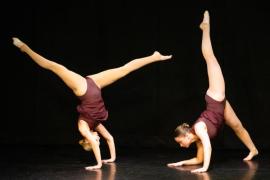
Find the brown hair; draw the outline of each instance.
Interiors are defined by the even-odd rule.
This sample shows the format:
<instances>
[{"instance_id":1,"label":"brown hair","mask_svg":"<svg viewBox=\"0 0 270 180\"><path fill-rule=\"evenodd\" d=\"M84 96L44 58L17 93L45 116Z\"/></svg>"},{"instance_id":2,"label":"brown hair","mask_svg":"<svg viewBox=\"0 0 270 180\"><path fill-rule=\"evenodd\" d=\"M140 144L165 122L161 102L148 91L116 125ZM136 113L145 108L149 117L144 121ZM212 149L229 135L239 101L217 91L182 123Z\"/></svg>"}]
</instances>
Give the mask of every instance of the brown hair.
<instances>
[{"instance_id":1,"label":"brown hair","mask_svg":"<svg viewBox=\"0 0 270 180\"><path fill-rule=\"evenodd\" d=\"M79 143L83 148L85 151L91 151L92 149L92 145L86 140L85 139L81 139L79 142Z\"/></svg>"},{"instance_id":2,"label":"brown hair","mask_svg":"<svg viewBox=\"0 0 270 180\"><path fill-rule=\"evenodd\" d=\"M190 132L191 129L189 125L190 124L184 123L178 126L177 127L175 130L175 132L174 136L177 137L181 135L185 135L189 132Z\"/></svg>"}]
</instances>

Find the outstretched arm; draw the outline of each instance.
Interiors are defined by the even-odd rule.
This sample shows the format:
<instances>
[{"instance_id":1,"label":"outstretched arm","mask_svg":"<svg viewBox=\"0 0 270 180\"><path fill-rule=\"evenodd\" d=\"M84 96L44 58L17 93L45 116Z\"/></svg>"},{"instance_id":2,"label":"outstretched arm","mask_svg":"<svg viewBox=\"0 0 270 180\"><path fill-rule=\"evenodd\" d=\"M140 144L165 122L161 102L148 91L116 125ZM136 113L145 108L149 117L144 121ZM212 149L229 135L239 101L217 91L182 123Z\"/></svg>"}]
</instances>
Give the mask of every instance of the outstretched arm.
<instances>
[{"instance_id":1,"label":"outstretched arm","mask_svg":"<svg viewBox=\"0 0 270 180\"><path fill-rule=\"evenodd\" d=\"M206 172L208 169L210 162L212 149L211 144L208 133L207 132L207 128L204 122L197 122L194 127L196 135L198 136L201 141L203 148L203 167L198 169L196 169L190 172Z\"/></svg>"},{"instance_id":2,"label":"outstretched arm","mask_svg":"<svg viewBox=\"0 0 270 180\"><path fill-rule=\"evenodd\" d=\"M179 162L167 164L169 167L173 167L185 165L194 165L201 164L203 161L203 147L201 142L196 142L197 150L197 156L193 158L186 160L181 161Z\"/></svg>"}]
</instances>

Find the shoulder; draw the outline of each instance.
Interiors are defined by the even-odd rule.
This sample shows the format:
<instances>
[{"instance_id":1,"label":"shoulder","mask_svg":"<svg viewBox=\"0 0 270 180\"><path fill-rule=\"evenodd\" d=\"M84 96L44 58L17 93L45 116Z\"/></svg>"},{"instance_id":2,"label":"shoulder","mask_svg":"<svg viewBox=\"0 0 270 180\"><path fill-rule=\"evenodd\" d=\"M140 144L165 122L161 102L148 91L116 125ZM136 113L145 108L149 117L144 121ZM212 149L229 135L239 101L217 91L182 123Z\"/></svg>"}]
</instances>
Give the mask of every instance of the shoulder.
<instances>
[{"instance_id":1,"label":"shoulder","mask_svg":"<svg viewBox=\"0 0 270 180\"><path fill-rule=\"evenodd\" d=\"M204 145L204 143L209 141L209 136L207 131L207 127L205 123L203 122L199 122L195 124L194 127L195 133L202 142Z\"/></svg>"},{"instance_id":2,"label":"shoulder","mask_svg":"<svg viewBox=\"0 0 270 180\"><path fill-rule=\"evenodd\" d=\"M197 134L198 131L202 132L200 131L207 131L207 129L206 124L202 121L200 121L194 124L194 129Z\"/></svg>"}]
</instances>

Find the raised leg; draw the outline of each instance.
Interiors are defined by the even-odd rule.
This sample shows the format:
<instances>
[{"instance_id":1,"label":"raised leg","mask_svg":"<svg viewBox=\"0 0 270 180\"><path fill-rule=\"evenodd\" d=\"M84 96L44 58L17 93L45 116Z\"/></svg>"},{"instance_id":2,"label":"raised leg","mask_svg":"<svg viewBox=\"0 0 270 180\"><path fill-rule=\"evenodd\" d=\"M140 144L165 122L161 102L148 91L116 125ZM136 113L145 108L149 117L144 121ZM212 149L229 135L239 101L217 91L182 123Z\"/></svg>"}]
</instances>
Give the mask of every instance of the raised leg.
<instances>
[{"instance_id":1,"label":"raised leg","mask_svg":"<svg viewBox=\"0 0 270 180\"><path fill-rule=\"evenodd\" d=\"M224 116L226 125L227 125L232 128L235 133L238 137L250 151L248 155L244 160L250 160L259 153L253 142L249 134L245 128L243 126L241 122L232 108L229 102L227 101L226 101L224 113Z\"/></svg>"},{"instance_id":2,"label":"raised leg","mask_svg":"<svg viewBox=\"0 0 270 180\"><path fill-rule=\"evenodd\" d=\"M214 54L212 47L210 35L210 19L208 11L205 11L203 20L201 24L200 23L200 27L202 30L202 46L201 44L202 53L206 62L209 82L209 87L207 91L207 94L216 100L221 101L225 98L225 84L221 68Z\"/></svg>"},{"instance_id":3,"label":"raised leg","mask_svg":"<svg viewBox=\"0 0 270 180\"><path fill-rule=\"evenodd\" d=\"M17 38L13 38L13 44L17 47L23 52L24 52L30 56L32 60L38 64L39 66L43 68L51 71L61 78L68 87L71 88L75 95L80 96L84 94L86 92L87 86L85 78L78 74L71 71L62 65L55 62L47 59L35 52L29 47L24 43Z\"/></svg>"},{"instance_id":4,"label":"raised leg","mask_svg":"<svg viewBox=\"0 0 270 180\"><path fill-rule=\"evenodd\" d=\"M171 58L172 57L171 55L167 56L164 56L159 53L157 51L153 53L153 55L137 59L131 61L123 66L117 68L106 70L97 74L91 75L89 75L95 82L100 88L102 88L111 84L121 78L125 76L131 72L136 70L148 64L158 61L166 60Z\"/></svg>"}]
</instances>

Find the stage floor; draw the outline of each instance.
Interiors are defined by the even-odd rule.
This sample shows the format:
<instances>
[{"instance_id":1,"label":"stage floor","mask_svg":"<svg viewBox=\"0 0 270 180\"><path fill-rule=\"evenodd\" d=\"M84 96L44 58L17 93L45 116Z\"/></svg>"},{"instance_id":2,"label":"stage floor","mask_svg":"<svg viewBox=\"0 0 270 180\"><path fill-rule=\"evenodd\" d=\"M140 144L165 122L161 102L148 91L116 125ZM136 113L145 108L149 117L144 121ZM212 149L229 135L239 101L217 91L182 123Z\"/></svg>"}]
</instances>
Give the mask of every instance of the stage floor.
<instances>
[{"instance_id":1,"label":"stage floor","mask_svg":"<svg viewBox=\"0 0 270 180\"><path fill-rule=\"evenodd\" d=\"M248 162L243 162L242 160L248 151L232 150L213 150L213 156L210 169L207 173L197 174L190 173L190 170L200 166L187 166L175 168L170 168L166 166L167 163L174 162L192 157L194 152L183 150L177 148L169 150L151 149L139 149L139 150L123 148L118 152L118 157L116 163L107 164L103 165L102 169L93 171L86 171L83 167L95 164L92 154L84 151L79 147L75 147L63 146L59 147L55 146L40 147L34 146L30 147L14 146L2 146L0 152L1 152L0 167L0 179L47 179L52 180L56 179L89 180L153 180L166 179L170 180L177 179L195 179L206 180L235 179L239 180L270 179L270 155L269 151L264 151L260 152L259 156L252 161ZM103 155L108 153L103 151Z\"/></svg>"}]
</instances>

